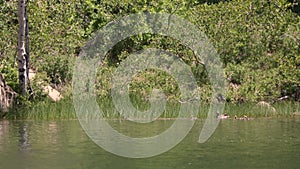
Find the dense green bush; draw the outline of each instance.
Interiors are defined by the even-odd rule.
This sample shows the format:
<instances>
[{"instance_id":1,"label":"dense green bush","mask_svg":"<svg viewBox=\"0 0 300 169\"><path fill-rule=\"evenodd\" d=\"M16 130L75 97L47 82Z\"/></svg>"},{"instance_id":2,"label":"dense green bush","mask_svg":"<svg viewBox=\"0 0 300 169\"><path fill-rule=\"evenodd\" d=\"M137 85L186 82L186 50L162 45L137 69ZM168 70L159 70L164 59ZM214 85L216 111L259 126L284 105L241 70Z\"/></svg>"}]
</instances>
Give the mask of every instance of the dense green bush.
<instances>
[{"instance_id":1,"label":"dense green bush","mask_svg":"<svg viewBox=\"0 0 300 169\"><path fill-rule=\"evenodd\" d=\"M18 91L19 87L18 80L18 74L17 69L13 64L8 62L9 61L4 60L0 60L0 73L3 74L7 84L9 86L15 91Z\"/></svg>"},{"instance_id":2,"label":"dense green bush","mask_svg":"<svg viewBox=\"0 0 300 169\"><path fill-rule=\"evenodd\" d=\"M14 63L15 63L15 58L17 54L17 48L16 50L17 42L17 32L18 28L17 23L18 23L17 12L17 7L16 2L10 1L0 1L0 11L1 9L0 16L0 69L0 73L4 74L6 80L8 85L12 87L13 90L18 91L18 83L17 68Z\"/></svg>"},{"instance_id":3,"label":"dense green bush","mask_svg":"<svg viewBox=\"0 0 300 169\"><path fill-rule=\"evenodd\" d=\"M83 39L84 31L82 27L83 19L80 12L81 8L81 3L75 0L67 1L61 1L52 0L48 1L30 1L28 5L30 37L31 39L30 47L31 47L32 66L41 72L45 71L50 79L50 83L57 85L64 85L70 81L71 81L71 76L73 64L78 52L84 41Z\"/></svg>"},{"instance_id":4,"label":"dense green bush","mask_svg":"<svg viewBox=\"0 0 300 169\"><path fill-rule=\"evenodd\" d=\"M195 24L208 35L221 57L224 64L227 77L229 84L227 88L227 100L233 102L257 101L261 100L274 101L280 97L287 96L294 100L298 100L300 91L299 34L299 16L295 15L290 9L292 4L284 0L266 1L268 0L246 0L248 1L234 0L236 1L221 2L212 5L204 4L182 4L174 2L164 2L164 4L169 4L169 7L162 5L156 11L174 13L186 18ZM136 36L116 46L108 56L108 66L110 61L114 63L121 62L124 57L124 51L126 53L149 47L161 48L172 52L181 57L183 61L190 65L198 82L201 96L204 100L208 100L211 92L205 67L194 57L193 53L172 38L151 35L149 36ZM147 9L143 8L144 3L136 3L133 8L128 8L132 5L129 1L121 4L115 2L107 2L107 5L99 4L94 4L93 8L101 8L109 18L117 18L123 15L129 13L141 11L152 11L153 6L152 2L146 2ZM164 75L159 75L155 80L159 82L150 81L151 79L141 83L154 84L149 87L144 86L145 91L141 91L141 86L134 83L131 85L137 87L139 92L144 93L152 87L163 86L164 90L170 89L167 84L174 86L174 82L166 83L165 79L168 78ZM92 24L89 28L95 30L103 25ZM116 5L120 10L113 10ZM172 92L173 89L168 92L170 97ZM106 15L98 14L104 17Z\"/></svg>"},{"instance_id":5,"label":"dense green bush","mask_svg":"<svg viewBox=\"0 0 300 169\"><path fill-rule=\"evenodd\" d=\"M299 52L300 36L300 18L289 10L291 4L283 0L276 0L272 1L262 0L251 0L243 1L238 0L229 2L219 3L215 5L200 5L193 8L191 14L193 22L201 28L210 38L221 57L223 61L227 75L230 84L227 98L231 101L245 101L274 100L283 96L288 96L297 100L300 97L295 95L299 92L300 80L300 56Z\"/></svg>"}]
</instances>

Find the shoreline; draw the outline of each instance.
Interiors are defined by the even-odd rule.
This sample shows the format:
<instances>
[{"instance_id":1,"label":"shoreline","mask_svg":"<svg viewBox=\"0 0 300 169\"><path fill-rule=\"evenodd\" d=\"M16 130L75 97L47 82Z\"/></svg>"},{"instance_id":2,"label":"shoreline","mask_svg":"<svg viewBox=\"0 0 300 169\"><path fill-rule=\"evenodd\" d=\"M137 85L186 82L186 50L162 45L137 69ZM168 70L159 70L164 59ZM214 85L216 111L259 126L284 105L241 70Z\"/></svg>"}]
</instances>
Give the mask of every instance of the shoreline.
<instances>
[{"instance_id":1,"label":"shoreline","mask_svg":"<svg viewBox=\"0 0 300 169\"><path fill-rule=\"evenodd\" d=\"M260 118L287 118L300 117L300 102L280 102L282 103L270 104L266 104L260 105L256 103L242 103L240 104L226 103L223 111L220 116L221 120L234 119L235 115L239 120L243 120L249 118L250 120ZM13 109L8 112L4 114L0 118L0 120L4 119L11 120L76 120L77 116L76 112L74 108L72 99L63 99L62 101L56 102L47 101L33 105L30 107L21 107ZM115 108L111 100L106 99L104 100L98 101L98 106L103 112L102 118L109 119L124 120L124 119ZM166 108L157 120L173 120L177 117L180 110L180 104L171 102L167 102ZM202 103L200 106L199 112L192 115L188 112L182 112L182 116L180 118L193 120L202 119L206 119L208 113L210 108L210 104ZM147 110L148 106L146 102L136 102L135 106L139 107L141 111Z\"/></svg>"},{"instance_id":2,"label":"shoreline","mask_svg":"<svg viewBox=\"0 0 300 169\"><path fill-rule=\"evenodd\" d=\"M263 119L295 119L299 118L300 120L300 116L270 116L266 117L262 116L260 117L248 117L248 119L244 119L240 118L235 119L230 117L225 119L218 119L221 121L228 121L226 120L233 121L249 121ZM41 119L30 118L24 119L14 119L4 118L0 118L0 122L7 121L17 122L20 121L33 121L37 122L39 121L43 122L45 121L49 122L54 121L78 121L78 118L59 118ZM158 118L152 121L152 122L157 121L174 121L178 119L178 118L172 117L168 118L168 117L164 118ZM130 122L132 121L122 118L102 118L102 120L113 121L126 121ZM206 120L206 118L204 117L199 117L195 118L179 118L180 121L181 120L190 120L195 121L202 120ZM147 124L146 122L145 124Z\"/></svg>"}]
</instances>

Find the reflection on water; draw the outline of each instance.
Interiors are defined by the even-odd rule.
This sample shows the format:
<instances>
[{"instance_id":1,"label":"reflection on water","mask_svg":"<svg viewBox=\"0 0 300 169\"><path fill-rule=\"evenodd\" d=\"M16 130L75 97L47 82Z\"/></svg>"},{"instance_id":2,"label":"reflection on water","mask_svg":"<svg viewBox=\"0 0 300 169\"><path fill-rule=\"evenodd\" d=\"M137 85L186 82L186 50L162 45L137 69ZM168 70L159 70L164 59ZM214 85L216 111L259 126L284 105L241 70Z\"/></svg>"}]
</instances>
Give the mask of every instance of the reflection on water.
<instances>
[{"instance_id":1,"label":"reflection on water","mask_svg":"<svg viewBox=\"0 0 300 169\"><path fill-rule=\"evenodd\" d=\"M165 153L155 157L144 159L130 159L117 156L109 153L100 148L89 139L81 128L77 121L60 121L46 122L24 121L0 121L0 169L44 169L63 168L78 169L82 168L121 169L125 168L152 169L191 168L189 169L208 168L298 168L300 164L300 137L299 133L300 125L300 119L257 119L250 121L228 120L223 120L210 140L203 144L196 143L204 121L197 121L194 127L187 137L176 147ZM137 125L122 121L110 121L110 125L122 133L138 137L152 136L168 128L172 123L172 121L158 121L149 125Z\"/></svg>"},{"instance_id":2,"label":"reflection on water","mask_svg":"<svg viewBox=\"0 0 300 169\"><path fill-rule=\"evenodd\" d=\"M28 124L26 123L21 122L17 125L19 125L19 140L20 150L23 151L29 150L30 145L29 140L28 128Z\"/></svg>"},{"instance_id":3,"label":"reflection on water","mask_svg":"<svg viewBox=\"0 0 300 169\"><path fill-rule=\"evenodd\" d=\"M56 122L50 122L48 125L47 129L47 133L48 137L47 140L49 144L57 144L58 138L58 126Z\"/></svg>"},{"instance_id":4,"label":"reflection on water","mask_svg":"<svg viewBox=\"0 0 300 169\"><path fill-rule=\"evenodd\" d=\"M9 121L0 121L0 145L2 145L6 142L4 138L7 134L8 133L9 125ZM2 147L3 146L0 146L0 152Z\"/></svg>"}]
</instances>

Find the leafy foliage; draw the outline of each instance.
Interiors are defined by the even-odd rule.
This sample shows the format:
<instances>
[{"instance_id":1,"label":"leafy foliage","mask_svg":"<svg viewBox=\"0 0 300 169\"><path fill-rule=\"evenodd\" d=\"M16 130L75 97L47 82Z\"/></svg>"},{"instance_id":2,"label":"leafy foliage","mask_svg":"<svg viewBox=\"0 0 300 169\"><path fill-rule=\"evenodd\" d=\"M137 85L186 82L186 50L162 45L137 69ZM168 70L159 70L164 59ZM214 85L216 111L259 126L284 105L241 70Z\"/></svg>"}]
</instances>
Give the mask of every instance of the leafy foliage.
<instances>
[{"instance_id":1,"label":"leafy foliage","mask_svg":"<svg viewBox=\"0 0 300 169\"><path fill-rule=\"evenodd\" d=\"M222 58L230 85L228 89L228 100L233 101L244 101L275 100L280 97L287 96L299 101L299 96L295 96L299 91L300 82L299 57L299 38L300 18L290 11L291 4L283 0L268 1L264 0L260 1L256 0L241 1L237 0L213 5L204 5L193 8L192 13L193 22L199 26L211 39L215 47Z\"/></svg>"},{"instance_id":2,"label":"leafy foliage","mask_svg":"<svg viewBox=\"0 0 300 169\"><path fill-rule=\"evenodd\" d=\"M105 0L101 1L95 0L49 0L45 1L44 0L29 1L28 5L31 57L31 66L41 74L36 81L44 80L60 88L69 87L74 61L85 42L95 32L109 22L129 14L140 12L164 12L178 15L187 19L199 27L208 36L220 55L224 64L228 82L226 100L232 102L254 102L262 100L276 101L280 97L287 96L294 100L300 100L300 17L290 9L296 9L294 5L286 0L234 0L230 1L216 0L207 1L197 0L192 1L166 0L153 1L147 0ZM111 87L110 78L118 66L130 53L147 48L158 48L166 50L175 54L191 67L199 86L198 90L202 99L209 101L211 94L211 90L205 65L195 57L193 52L175 39L158 35L144 34L128 38L117 44L108 54L101 67L98 68L98 75L96 81L96 93L101 96L108 95ZM8 83L14 90L18 91L17 78L17 71L15 65L17 34L17 0L0 1L0 64L0 72L4 74ZM152 88L161 88L170 99L178 99L180 96L176 82L166 73L150 70L139 74L130 86L131 91L146 97L150 94Z\"/></svg>"}]
</instances>

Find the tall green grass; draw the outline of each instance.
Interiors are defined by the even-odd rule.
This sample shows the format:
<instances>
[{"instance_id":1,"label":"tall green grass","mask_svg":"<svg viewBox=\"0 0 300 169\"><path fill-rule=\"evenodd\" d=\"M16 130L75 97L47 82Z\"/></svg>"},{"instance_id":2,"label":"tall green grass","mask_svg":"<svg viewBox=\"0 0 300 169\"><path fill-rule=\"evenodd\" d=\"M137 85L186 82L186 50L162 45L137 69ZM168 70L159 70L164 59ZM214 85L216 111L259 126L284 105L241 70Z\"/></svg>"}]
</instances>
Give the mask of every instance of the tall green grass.
<instances>
[{"instance_id":1,"label":"tall green grass","mask_svg":"<svg viewBox=\"0 0 300 169\"><path fill-rule=\"evenodd\" d=\"M35 105L28 107L18 108L6 114L5 118L10 119L38 120L56 120L73 119L77 119L76 113L74 108L72 99L68 98L69 99L64 99L58 102L53 102L49 100L42 101ZM262 117L292 117L294 112L300 112L300 102L279 102L281 103L276 103L269 106L261 106L255 103L248 103L238 104L226 103L225 108L223 114L227 114L231 117L237 116L240 117L246 116L255 118ZM99 107L104 113L104 118L111 119L122 119L123 117L120 112L116 110L112 100L110 97L105 97L103 98L98 98L97 100ZM169 118L176 118L179 113L181 104L177 102L173 101L168 101L166 107L165 111L161 114L160 118L164 119ZM135 96L131 96L131 101L134 107L141 111L147 110L150 106L150 103L140 97ZM197 115L198 118L206 118L209 110L210 105L206 103L201 103L199 111ZM189 118L190 112L182 112L187 114L185 117Z\"/></svg>"},{"instance_id":2,"label":"tall green grass","mask_svg":"<svg viewBox=\"0 0 300 169\"><path fill-rule=\"evenodd\" d=\"M268 106L264 105L263 106L256 103L251 103L233 104L229 103L225 105L225 109L224 112L232 117L235 116L242 117L245 115L249 117L255 117L253 118L264 117L292 117L294 112L299 112L300 110L300 102L293 102L287 101L285 102L280 102L272 104Z\"/></svg>"},{"instance_id":3,"label":"tall green grass","mask_svg":"<svg viewBox=\"0 0 300 169\"><path fill-rule=\"evenodd\" d=\"M35 104L27 106L28 107L22 106L18 107L12 110L6 114L5 118L15 120L43 120L72 119L77 119L76 114L74 109L72 100L70 99L64 99L58 102L54 102L50 100L46 99L48 100L40 101Z\"/></svg>"}]
</instances>

